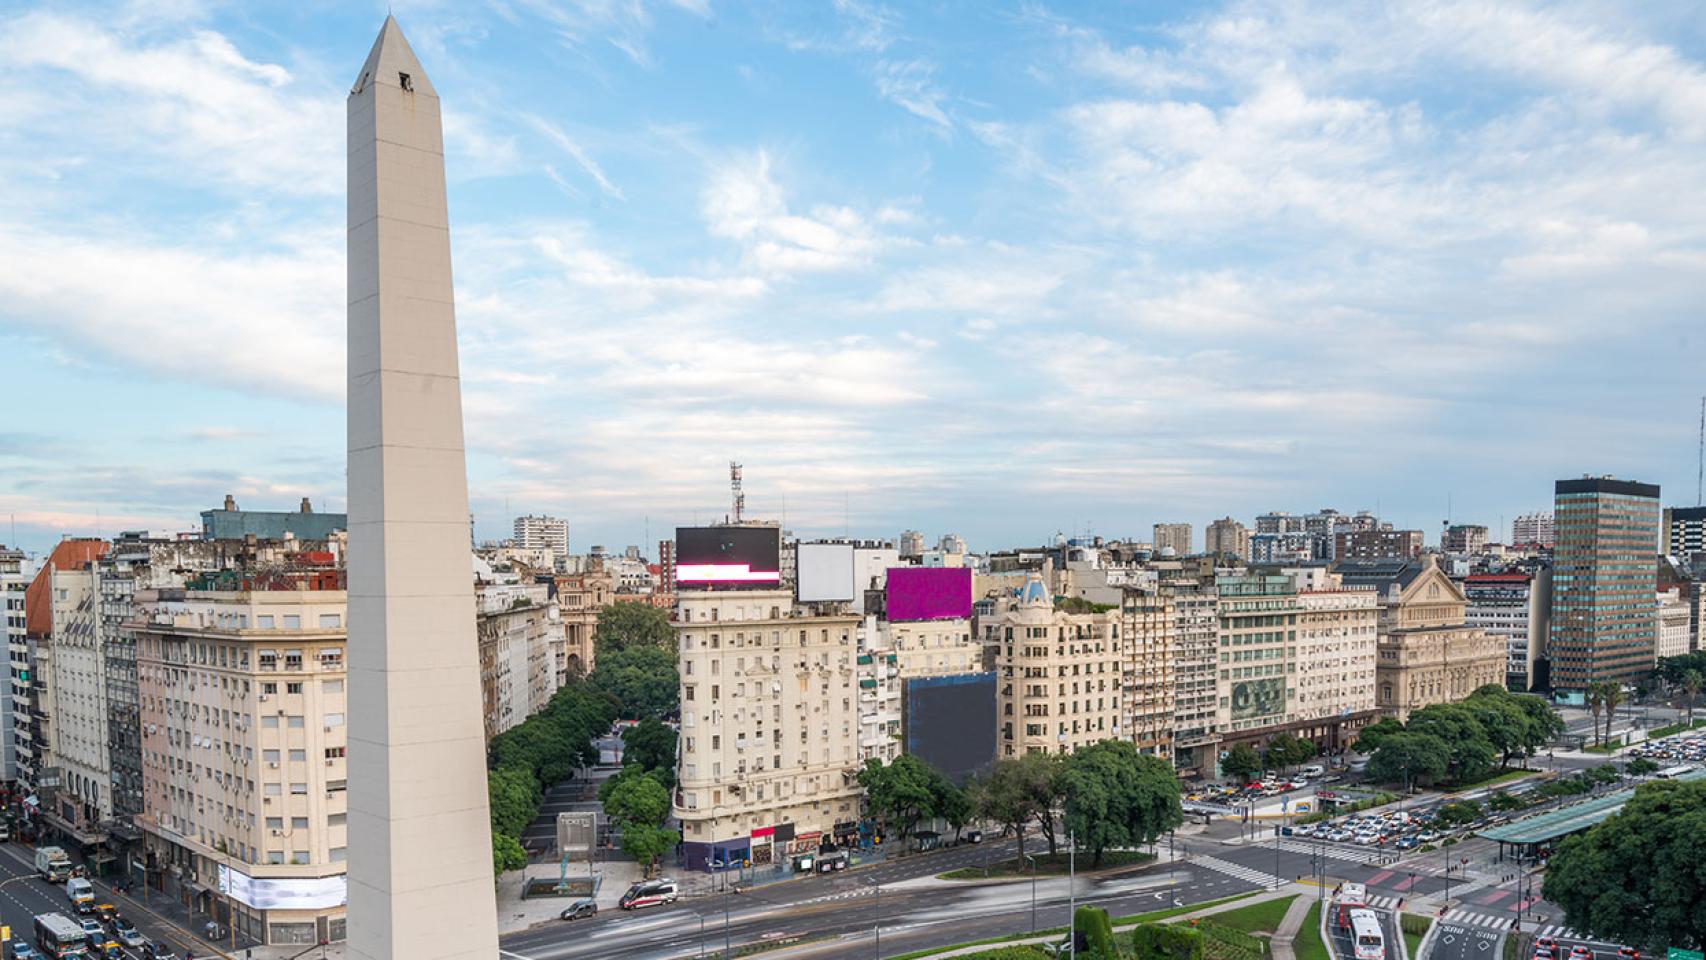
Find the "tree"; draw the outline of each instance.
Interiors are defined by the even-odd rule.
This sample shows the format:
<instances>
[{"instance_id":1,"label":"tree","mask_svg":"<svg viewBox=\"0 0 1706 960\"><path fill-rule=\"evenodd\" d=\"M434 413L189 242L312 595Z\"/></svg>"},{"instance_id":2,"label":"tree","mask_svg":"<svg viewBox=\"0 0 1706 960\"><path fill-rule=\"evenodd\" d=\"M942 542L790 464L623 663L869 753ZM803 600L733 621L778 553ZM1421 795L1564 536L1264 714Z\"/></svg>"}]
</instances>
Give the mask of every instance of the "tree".
<instances>
[{"instance_id":1,"label":"tree","mask_svg":"<svg viewBox=\"0 0 1706 960\"><path fill-rule=\"evenodd\" d=\"M670 793L651 775L626 777L613 788L603 800L604 812L613 821L620 823L625 831L631 826L638 825L662 826L670 811Z\"/></svg>"},{"instance_id":2,"label":"tree","mask_svg":"<svg viewBox=\"0 0 1706 960\"><path fill-rule=\"evenodd\" d=\"M638 648L647 648L665 651L674 659L677 651L675 636L666 610L642 602L622 601L604 606L599 612L594 632L595 663L602 660L607 654Z\"/></svg>"},{"instance_id":3,"label":"tree","mask_svg":"<svg viewBox=\"0 0 1706 960\"><path fill-rule=\"evenodd\" d=\"M1681 684L1688 695L1687 712L1687 723L1692 729L1692 715L1697 697L1706 677L1699 669L1688 669L1681 674Z\"/></svg>"},{"instance_id":4,"label":"tree","mask_svg":"<svg viewBox=\"0 0 1706 960\"><path fill-rule=\"evenodd\" d=\"M488 786L491 830L517 838L537 813L539 801L539 785L529 771L514 766L488 771Z\"/></svg>"},{"instance_id":5,"label":"tree","mask_svg":"<svg viewBox=\"0 0 1706 960\"><path fill-rule=\"evenodd\" d=\"M1252 746L1246 743L1240 743L1233 746L1221 761L1221 768L1223 772L1240 780L1246 780L1261 768L1261 761Z\"/></svg>"},{"instance_id":6,"label":"tree","mask_svg":"<svg viewBox=\"0 0 1706 960\"><path fill-rule=\"evenodd\" d=\"M620 716L631 719L671 716L679 711L679 685L675 653L650 646L633 646L598 655L594 669L588 679L589 686L609 693L618 700Z\"/></svg>"},{"instance_id":7,"label":"tree","mask_svg":"<svg viewBox=\"0 0 1706 960\"><path fill-rule=\"evenodd\" d=\"M886 823L894 827L902 839L907 837L920 820L934 816L936 794L932 791L934 770L923 761L911 754L903 754L887 765L875 759L868 760L858 775L858 781L865 791L869 808Z\"/></svg>"},{"instance_id":8,"label":"tree","mask_svg":"<svg viewBox=\"0 0 1706 960\"><path fill-rule=\"evenodd\" d=\"M622 735L624 746L623 759L625 764L638 764L642 769L667 771L670 775L666 786L672 785L676 758L677 735L675 730L653 717L647 717L634 726L627 728Z\"/></svg>"},{"instance_id":9,"label":"tree","mask_svg":"<svg viewBox=\"0 0 1706 960\"><path fill-rule=\"evenodd\" d=\"M1303 742L1289 733L1280 733L1270 739L1267 748L1267 757L1270 765L1277 765L1282 772L1295 763L1302 762Z\"/></svg>"},{"instance_id":10,"label":"tree","mask_svg":"<svg viewBox=\"0 0 1706 960\"><path fill-rule=\"evenodd\" d=\"M1092 906L1082 906L1075 909L1073 926L1075 938L1072 955L1098 958L1098 960L1119 960L1119 952L1114 940L1112 923L1106 910Z\"/></svg>"},{"instance_id":11,"label":"tree","mask_svg":"<svg viewBox=\"0 0 1706 960\"><path fill-rule=\"evenodd\" d=\"M1404 723L1393 717L1386 717L1362 729L1354 748L1360 753L1373 754L1386 737L1405 731Z\"/></svg>"},{"instance_id":12,"label":"tree","mask_svg":"<svg viewBox=\"0 0 1706 960\"><path fill-rule=\"evenodd\" d=\"M1601 743L1600 732L1600 718L1604 703L1604 683L1595 683L1589 685L1585 692L1585 699L1591 713L1593 721L1593 736L1596 743Z\"/></svg>"},{"instance_id":13,"label":"tree","mask_svg":"<svg viewBox=\"0 0 1706 960\"><path fill-rule=\"evenodd\" d=\"M1609 741L1612 726L1615 718L1616 709L1626 700L1626 694L1620 683L1613 681L1606 681L1602 697L1606 714L1605 735L1602 742Z\"/></svg>"},{"instance_id":14,"label":"tree","mask_svg":"<svg viewBox=\"0 0 1706 960\"><path fill-rule=\"evenodd\" d=\"M642 866L645 876L650 877L659 859L681 842L680 834L659 824L628 824L623 827L621 844L622 850Z\"/></svg>"},{"instance_id":15,"label":"tree","mask_svg":"<svg viewBox=\"0 0 1706 960\"><path fill-rule=\"evenodd\" d=\"M1663 781L1642 785L1621 811L1583 833L1562 840L1547 865L1543 896L1564 908L1566 925L1595 939L1653 949L1671 945L1699 949L1706 940L1706 912L1698 908L1706 899L1706 878L1698 868L1706 859L1706 782Z\"/></svg>"},{"instance_id":16,"label":"tree","mask_svg":"<svg viewBox=\"0 0 1706 960\"><path fill-rule=\"evenodd\" d=\"M1532 757L1538 750L1564 733L1566 725L1562 717L1543 697L1530 694L1513 695L1512 699L1524 713L1528 720L1524 741L1525 757Z\"/></svg>"},{"instance_id":17,"label":"tree","mask_svg":"<svg viewBox=\"0 0 1706 960\"><path fill-rule=\"evenodd\" d=\"M1092 869L1100 866L1106 849L1145 845L1184 822L1176 777L1169 763L1154 756L1140 755L1130 741L1104 740L1069 755L1062 776L1065 818L1077 844L1088 849L1092 856Z\"/></svg>"},{"instance_id":18,"label":"tree","mask_svg":"<svg viewBox=\"0 0 1706 960\"><path fill-rule=\"evenodd\" d=\"M1446 775L1450 764L1450 750L1440 738L1431 734L1407 732L1385 736L1369 761L1367 769L1368 776L1375 781L1420 786L1431 786Z\"/></svg>"},{"instance_id":19,"label":"tree","mask_svg":"<svg viewBox=\"0 0 1706 960\"><path fill-rule=\"evenodd\" d=\"M1626 772L1634 776L1644 776L1657 772L1660 768L1659 764L1647 757L1639 757L1626 764Z\"/></svg>"},{"instance_id":20,"label":"tree","mask_svg":"<svg viewBox=\"0 0 1706 960\"><path fill-rule=\"evenodd\" d=\"M1004 758L996 761L986 778L978 783L973 793L977 815L1001 823L1017 836L1020 860L1024 858L1024 827L1033 818L1048 821L1048 832L1052 842L1053 817L1052 810L1056 794L1057 764L1044 754L1035 753L1016 758Z\"/></svg>"},{"instance_id":21,"label":"tree","mask_svg":"<svg viewBox=\"0 0 1706 960\"><path fill-rule=\"evenodd\" d=\"M665 783L666 772L658 770L647 770L636 764L627 764L600 784L597 793L600 803L608 805L613 794L631 780L646 778L656 782L668 792L668 787Z\"/></svg>"},{"instance_id":22,"label":"tree","mask_svg":"<svg viewBox=\"0 0 1706 960\"><path fill-rule=\"evenodd\" d=\"M931 771L936 774L931 784L935 814L947 821L955 831L955 841L959 840L964 827L972 821L975 811L972 799L967 790L960 788L945 776L936 771Z\"/></svg>"},{"instance_id":23,"label":"tree","mask_svg":"<svg viewBox=\"0 0 1706 960\"><path fill-rule=\"evenodd\" d=\"M1050 856L1058 852L1058 835L1054 810L1063 802L1062 774L1065 764L1065 756L1037 752L1026 754L1019 758L1022 784L1029 792L1035 807L1035 819L1044 835Z\"/></svg>"},{"instance_id":24,"label":"tree","mask_svg":"<svg viewBox=\"0 0 1706 960\"><path fill-rule=\"evenodd\" d=\"M1477 802L1470 800L1464 800L1446 804L1440 807L1438 814L1438 818L1448 823L1463 825L1470 823L1478 819L1482 813L1482 808Z\"/></svg>"},{"instance_id":25,"label":"tree","mask_svg":"<svg viewBox=\"0 0 1706 960\"><path fill-rule=\"evenodd\" d=\"M1475 708L1466 702L1429 705L1413 713L1405 728L1407 732L1430 734L1438 738L1447 748L1449 757L1448 778L1458 784L1473 783L1485 778L1493 769L1496 751L1476 713Z\"/></svg>"},{"instance_id":26,"label":"tree","mask_svg":"<svg viewBox=\"0 0 1706 960\"><path fill-rule=\"evenodd\" d=\"M493 829L492 837L494 874L525 868L527 864L527 854L516 837Z\"/></svg>"}]
</instances>

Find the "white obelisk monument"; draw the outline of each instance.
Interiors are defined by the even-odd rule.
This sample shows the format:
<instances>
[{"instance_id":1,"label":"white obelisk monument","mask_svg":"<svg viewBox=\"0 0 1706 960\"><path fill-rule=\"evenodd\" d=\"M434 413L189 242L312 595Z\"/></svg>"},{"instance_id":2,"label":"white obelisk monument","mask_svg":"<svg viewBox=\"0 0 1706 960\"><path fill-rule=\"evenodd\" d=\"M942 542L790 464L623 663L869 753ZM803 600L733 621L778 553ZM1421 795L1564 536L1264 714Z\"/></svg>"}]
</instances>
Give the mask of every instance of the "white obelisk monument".
<instances>
[{"instance_id":1,"label":"white obelisk monument","mask_svg":"<svg viewBox=\"0 0 1706 960\"><path fill-rule=\"evenodd\" d=\"M348 99L348 386L349 634L348 951L364 960L496 960L498 953L468 522L468 501L439 100L395 21L388 16Z\"/></svg>"}]
</instances>

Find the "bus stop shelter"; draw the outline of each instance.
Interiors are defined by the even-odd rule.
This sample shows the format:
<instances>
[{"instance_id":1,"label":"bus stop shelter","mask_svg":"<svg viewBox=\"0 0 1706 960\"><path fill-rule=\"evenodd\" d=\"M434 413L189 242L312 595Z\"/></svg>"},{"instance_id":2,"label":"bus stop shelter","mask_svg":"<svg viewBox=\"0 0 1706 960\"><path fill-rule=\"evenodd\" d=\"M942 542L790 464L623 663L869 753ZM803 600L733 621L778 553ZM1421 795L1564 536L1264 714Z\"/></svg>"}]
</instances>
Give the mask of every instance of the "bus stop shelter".
<instances>
[{"instance_id":1,"label":"bus stop shelter","mask_svg":"<svg viewBox=\"0 0 1706 960\"><path fill-rule=\"evenodd\" d=\"M1587 829L1607 819L1619 811L1633 796L1637 788L1626 788L1581 802L1549 811L1511 823L1482 830L1476 835L1496 842L1499 847L1499 859L1531 860L1550 848L1561 838ZM1706 769L1696 769L1675 779L1698 780L1706 777Z\"/></svg>"}]
</instances>

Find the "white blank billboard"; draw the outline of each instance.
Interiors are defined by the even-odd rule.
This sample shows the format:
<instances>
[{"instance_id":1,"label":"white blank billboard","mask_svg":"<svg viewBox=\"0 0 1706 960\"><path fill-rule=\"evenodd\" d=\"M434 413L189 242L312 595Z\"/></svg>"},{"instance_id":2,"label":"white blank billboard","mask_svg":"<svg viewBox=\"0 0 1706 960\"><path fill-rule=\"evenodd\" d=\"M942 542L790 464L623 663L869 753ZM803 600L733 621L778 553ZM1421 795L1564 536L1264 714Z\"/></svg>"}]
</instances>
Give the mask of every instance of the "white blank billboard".
<instances>
[{"instance_id":1,"label":"white blank billboard","mask_svg":"<svg viewBox=\"0 0 1706 960\"><path fill-rule=\"evenodd\" d=\"M218 885L220 892L252 908L268 910L279 909L321 909L345 905L347 901L347 883L344 875L316 878L275 878L257 879L233 870L222 864L218 870Z\"/></svg>"},{"instance_id":2,"label":"white blank billboard","mask_svg":"<svg viewBox=\"0 0 1706 960\"><path fill-rule=\"evenodd\" d=\"M816 543L800 543L797 548L797 572L796 577L798 598L801 602L846 601L855 599L853 548L852 544Z\"/></svg>"}]
</instances>

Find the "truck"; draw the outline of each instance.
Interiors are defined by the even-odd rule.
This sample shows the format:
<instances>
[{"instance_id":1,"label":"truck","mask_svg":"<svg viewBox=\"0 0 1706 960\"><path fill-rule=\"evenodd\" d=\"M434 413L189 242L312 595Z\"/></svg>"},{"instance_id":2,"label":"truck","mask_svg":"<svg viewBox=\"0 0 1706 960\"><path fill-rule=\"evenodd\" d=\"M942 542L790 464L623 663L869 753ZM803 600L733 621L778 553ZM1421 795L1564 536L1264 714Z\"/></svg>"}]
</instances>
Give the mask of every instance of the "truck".
<instances>
[{"instance_id":1,"label":"truck","mask_svg":"<svg viewBox=\"0 0 1706 960\"><path fill-rule=\"evenodd\" d=\"M73 876L65 881L65 892L68 899L78 914L90 913L94 907L94 888L88 879Z\"/></svg>"},{"instance_id":2,"label":"truck","mask_svg":"<svg viewBox=\"0 0 1706 960\"><path fill-rule=\"evenodd\" d=\"M35 869L42 878L56 884L62 883L70 877L72 865L64 850L57 846L45 846L35 849Z\"/></svg>"}]
</instances>

